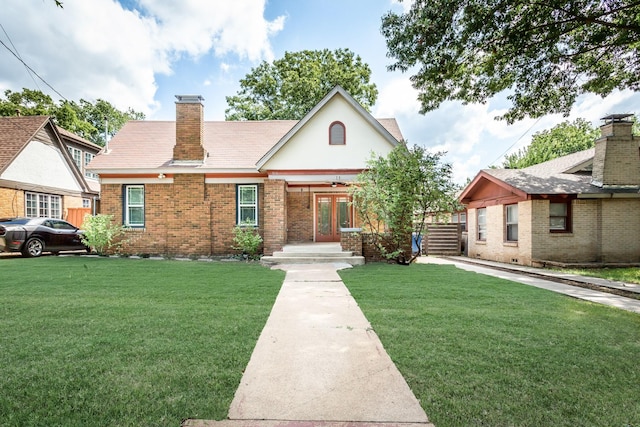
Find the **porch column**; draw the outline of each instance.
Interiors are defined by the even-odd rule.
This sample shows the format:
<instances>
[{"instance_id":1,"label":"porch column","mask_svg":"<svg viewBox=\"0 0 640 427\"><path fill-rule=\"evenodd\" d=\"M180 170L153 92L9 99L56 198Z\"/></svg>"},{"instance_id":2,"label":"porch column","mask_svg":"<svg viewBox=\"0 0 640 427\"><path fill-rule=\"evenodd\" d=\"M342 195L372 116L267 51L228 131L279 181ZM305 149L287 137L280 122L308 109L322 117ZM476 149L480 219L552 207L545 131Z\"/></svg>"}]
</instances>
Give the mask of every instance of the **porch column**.
<instances>
[{"instance_id":1,"label":"porch column","mask_svg":"<svg viewBox=\"0 0 640 427\"><path fill-rule=\"evenodd\" d=\"M264 181L264 234L263 238L264 242L264 255L273 255L274 252L281 251L286 241L286 219L287 215L286 210L286 182L283 180L273 180L269 179Z\"/></svg>"}]
</instances>

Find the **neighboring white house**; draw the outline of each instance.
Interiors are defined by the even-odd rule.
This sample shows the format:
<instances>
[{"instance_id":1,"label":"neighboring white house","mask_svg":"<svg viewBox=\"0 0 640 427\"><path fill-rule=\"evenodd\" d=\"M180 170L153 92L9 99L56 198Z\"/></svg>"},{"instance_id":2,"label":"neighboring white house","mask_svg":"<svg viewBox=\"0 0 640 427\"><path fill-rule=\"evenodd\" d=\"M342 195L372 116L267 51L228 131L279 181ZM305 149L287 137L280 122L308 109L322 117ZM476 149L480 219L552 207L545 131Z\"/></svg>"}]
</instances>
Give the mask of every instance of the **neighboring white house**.
<instances>
[{"instance_id":1,"label":"neighboring white house","mask_svg":"<svg viewBox=\"0 0 640 427\"><path fill-rule=\"evenodd\" d=\"M44 216L67 219L79 226L81 222L81 214L77 219L74 215L77 209L83 212L91 212L99 195L99 183L96 176L84 171L84 167L101 148L94 144L56 126L48 115L47 116L0 117L0 217L40 217Z\"/></svg>"}]
</instances>

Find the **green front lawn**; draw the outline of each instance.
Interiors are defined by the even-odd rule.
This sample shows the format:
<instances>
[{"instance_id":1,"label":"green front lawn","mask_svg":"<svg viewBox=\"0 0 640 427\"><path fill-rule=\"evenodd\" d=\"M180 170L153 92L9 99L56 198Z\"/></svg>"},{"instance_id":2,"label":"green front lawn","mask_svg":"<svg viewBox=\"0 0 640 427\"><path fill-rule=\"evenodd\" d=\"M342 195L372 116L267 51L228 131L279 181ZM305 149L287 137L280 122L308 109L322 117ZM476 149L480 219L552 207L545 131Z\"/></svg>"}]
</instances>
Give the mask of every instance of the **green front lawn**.
<instances>
[{"instance_id":1,"label":"green front lawn","mask_svg":"<svg viewBox=\"0 0 640 427\"><path fill-rule=\"evenodd\" d=\"M38 259L0 258L0 426L179 426L183 418L224 419L232 398L281 285L285 273L243 263L217 263L74 257L43 257Z\"/></svg>"},{"instance_id":2,"label":"green front lawn","mask_svg":"<svg viewBox=\"0 0 640 427\"><path fill-rule=\"evenodd\" d=\"M370 264L350 270L342 270L340 274L433 423L438 427L461 426L581 426L640 427L640 315L574 299L536 288L441 265L412 265L408 267L382 264Z\"/></svg>"},{"instance_id":3,"label":"green front lawn","mask_svg":"<svg viewBox=\"0 0 640 427\"><path fill-rule=\"evenodd\" d=\"M284 273L245 263L217 263L74 257L45 257L36 259L4 258L0 260L0 426L178 426L183 418L224 419L237 386L284 278ZM640 426L640 315L579 301L546 291L445 266L370 264L340 273L435 426Z\"/></svg>"}]
</instances>

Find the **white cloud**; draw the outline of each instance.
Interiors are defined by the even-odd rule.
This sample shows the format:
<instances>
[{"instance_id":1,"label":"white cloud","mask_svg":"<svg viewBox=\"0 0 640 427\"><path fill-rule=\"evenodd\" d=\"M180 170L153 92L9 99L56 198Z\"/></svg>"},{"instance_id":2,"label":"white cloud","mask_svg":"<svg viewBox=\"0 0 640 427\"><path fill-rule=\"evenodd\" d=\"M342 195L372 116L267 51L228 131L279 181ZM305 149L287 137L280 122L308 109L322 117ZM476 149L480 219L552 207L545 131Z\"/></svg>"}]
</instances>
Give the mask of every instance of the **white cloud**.
<instances>
[{"instance_id":1,"label":"white cloud","mask_svg":"<svg viewBox=\"0 0 640 427\"><path fill-rule=\"evenodd\" d=\"M583 118L590 121L596 125L600 125L600 119L607 115L617 113L638 113L637 94L630 90L626 90L622 91L616 90L608 96L604 98L596 95L585 95L579 98L578 101L569 118L571 120L578 118ZM631 110L635 107L635 111Z\"/></svg>"},{"instance_id":2,"label":"white cloud","mask_svg":"<svg viewBox=\"0 0 640 427\"><path fill-rule=\"evenodd\" d=\"M413 88L408 78L396 78L387 83L382 87L378 88L379 91L378 98L374 111L374 115L379 118L390 117L395 117L401 115L415 115L419 113L419 103L417 99L418 92Z\"/></svg>"},{"instance_id":3,"label":"white cloud","mask_svg":"<svg viewBox=\"0 0 640 427\"><path fill-rule=\"evenodd\" d=\"M179 53L183 52L196 57L214 50L218 56L233 52L254 62L263 58L269 60L274 56L268 38L283 29L285 17L281 16L270 22L263 18L265 0L252 0L234 1L182 0L178 2L171 0L139 0L142 6L148 14L155 18L162 30L160 39L163 46Z\"/></svg>"},{"instance_id":4,"label":"white cloud","mask_svg":"<svg viewBox=\"0 0 640 427\"><path fill-rule=\"evenodd\" d=\"M178 2L171 0L140 0L141 12L126 10L114 0L64 1L64 9L56 8L52 2L23 1L5 3L0 21L24 61L59 92L70 100L89 99L105 99L122 109L130 107L149 114L159 107L154 99L157 89L156 76L172 74L176 61L187 57L194 60L211 53L220 56L229 54L252 61L273 58L270 38L284 27L284 16L268 21L264 19L265 0L247 0L231 2L224 0L186 0ZM20 90L24 87L34 88L34 83L22 64L0 45L0 61L3 65L0 89ZM56 100L60 97L54 93L42 82L38 80L38 86ZM0 39L10 46L4 34L0 34Z\"/></svg>"},{"instance_id":5,"label":"white cloud","mask_svg":"<svg viewBox=\"0 0 640 427\"><path fill-rule=\"evenodd\" d=\"M414 0L393 0L390 2L394 5L398 4L401 5L404 13L407 13L410 9L414 2Z\"/></svg>"}]
</instances>

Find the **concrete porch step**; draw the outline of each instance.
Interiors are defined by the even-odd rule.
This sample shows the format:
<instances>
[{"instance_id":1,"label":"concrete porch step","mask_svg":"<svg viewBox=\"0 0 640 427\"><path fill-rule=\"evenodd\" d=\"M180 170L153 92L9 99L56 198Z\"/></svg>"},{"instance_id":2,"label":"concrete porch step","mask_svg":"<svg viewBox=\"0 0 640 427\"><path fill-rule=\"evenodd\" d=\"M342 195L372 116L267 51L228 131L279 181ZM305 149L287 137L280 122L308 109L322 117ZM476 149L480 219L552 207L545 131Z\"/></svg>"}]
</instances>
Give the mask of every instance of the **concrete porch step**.
<instances>
[{"instance_id":1,"label":"concrete porch step","mask_svg":"<svg viewBox=\"0 0 640 427\"><path fill-rule=\"evenodd\" d=\"M328 256L325 254L321 256L314 256L311 254L297 254L294 256L281 255L277 256L264 256L261 258L261 262L266 265L289 264L308 264L331 263L346 263L352 265L365 265L365 258L361 256L344 256L340 255L334 256Z\"/></svg>"},{"instance_id":2,"label":"concrete porch step","mask_svg":"<svg viewBox=\"0 0 640 427\"><path fill-rule=\"evenodd\" d=\"M261 258L261 262L268 265L285 264L306 264L329 263L346 263L352 265L363 265L365 261L363 256L354 256L351 251L343 251L340 243L330 242L326 243L312 243L290 244L285 245L281 251L275 252L270 256L265 256Z\"/></svg>"},{"instance_id":3,"label":"concrete porch step","mask_svg":"<svg viewBox=\"0 0 640 427\"><path fill-rule=\"evenodd\" d=\"M350 257L354 254L350 251L321 252L303 252L281 251L279 252L274 252L273 257L289 257L293 258L298 257L317 257L315 258L324 257Z\"/></svg>"}]
</instances>

